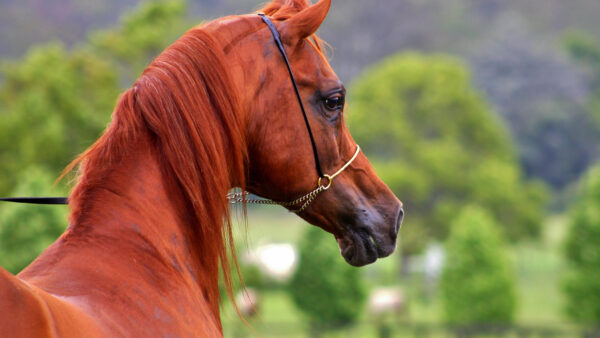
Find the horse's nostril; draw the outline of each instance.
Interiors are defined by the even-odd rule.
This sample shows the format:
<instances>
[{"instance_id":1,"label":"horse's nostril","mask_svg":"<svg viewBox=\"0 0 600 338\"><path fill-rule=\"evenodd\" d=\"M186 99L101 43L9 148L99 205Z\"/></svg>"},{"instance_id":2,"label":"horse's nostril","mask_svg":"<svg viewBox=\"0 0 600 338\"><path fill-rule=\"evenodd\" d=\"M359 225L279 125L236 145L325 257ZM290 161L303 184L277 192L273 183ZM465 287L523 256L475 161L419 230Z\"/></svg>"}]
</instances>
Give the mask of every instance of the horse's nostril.
<instances>
[{"instance_id":1,"label":"horse's nostril","mask_svg":"<svg viewBox=\"0 0 600 338\"><path fill-rule=\"evenodd\" d=\"M401 227L404 216L404 212L403 208L400 208L400 209L397 216L395 229L396 235L399 231L400 227Z\"/></svg>"}]
</instances>

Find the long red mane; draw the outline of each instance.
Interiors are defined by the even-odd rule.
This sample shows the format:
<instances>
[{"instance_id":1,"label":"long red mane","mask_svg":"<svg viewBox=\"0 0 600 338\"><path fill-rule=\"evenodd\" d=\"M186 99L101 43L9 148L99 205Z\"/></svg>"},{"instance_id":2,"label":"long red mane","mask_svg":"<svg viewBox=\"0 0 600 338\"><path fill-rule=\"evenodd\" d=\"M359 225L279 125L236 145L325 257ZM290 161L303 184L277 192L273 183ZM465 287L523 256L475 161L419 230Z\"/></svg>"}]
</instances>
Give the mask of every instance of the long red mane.
<instances>
[{"instance_id":1,"label":"long red mane","mask_svg":"<svg viewBox=\"0 0 600 338\"><path fill-rule=\"evenodd\" d=\"M246 149L239 116L239 97L224 64L225 57L220 46L210 35L199 28L188 32L153 61L131 88L121 96L113 114L113 120L103 136L66 169L70 171L77 163L81 165L80 178L69 199L71 209L70 224L92 225L92 221L86 219L85 207L95 204L95 193L103 188L105 179L128 155L132 144L142 137L149 138L160 156L162 170L172 191L180 191L188 205L190 220L201 243L195 249L200 251L197 255L207 260L203 263L208 272L217 270L220 259L227 286L231 285L227 245L233 250L231 234L231 224L226 193L231 186L244 187L244 165ZM218 300L218 290L211 290L209 299Z\"/></svg>"}]
</instances>

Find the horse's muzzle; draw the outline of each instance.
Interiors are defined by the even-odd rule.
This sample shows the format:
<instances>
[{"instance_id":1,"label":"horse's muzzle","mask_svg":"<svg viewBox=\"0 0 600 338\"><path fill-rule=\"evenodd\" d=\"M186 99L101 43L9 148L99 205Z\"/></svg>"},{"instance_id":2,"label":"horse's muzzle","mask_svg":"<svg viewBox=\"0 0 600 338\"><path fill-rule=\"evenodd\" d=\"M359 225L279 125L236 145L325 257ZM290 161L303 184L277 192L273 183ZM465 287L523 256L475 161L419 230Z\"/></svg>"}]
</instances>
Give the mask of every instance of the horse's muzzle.
<instances>
[{"instance_id":1,"label":"horse's muzzle","mask_svg":"<svg viewBox=\"0 0 600 338\"><path fill-rule=\"evenodd\" d=\"M368 220L362 219L361 224L357 224L351 227L346 227L346 231L338 240L340 251L345 260L351 265L356 266L363 266L374 262L379 258L383 258L388 256L395 252L397 236L403 220L404 214L401 202L399 202L393 217L387 217L371 214Z\"/></svg>"}]
</instances>

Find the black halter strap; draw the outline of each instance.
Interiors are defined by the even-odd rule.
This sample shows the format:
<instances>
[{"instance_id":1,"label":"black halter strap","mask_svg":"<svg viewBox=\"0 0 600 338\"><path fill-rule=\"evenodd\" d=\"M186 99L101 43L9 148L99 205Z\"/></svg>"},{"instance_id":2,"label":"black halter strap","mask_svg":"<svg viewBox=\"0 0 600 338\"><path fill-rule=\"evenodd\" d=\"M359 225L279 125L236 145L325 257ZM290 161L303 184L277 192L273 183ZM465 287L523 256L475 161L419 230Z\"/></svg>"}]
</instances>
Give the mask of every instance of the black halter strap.
<instances>
[{"instance_id":1,"label":"black halter strap","mask_svg":"<svg viewBox=\"0 0 600 338\"><path fill-rule=\"evenodd\" d=\"M278 48L281 53L288 70L292 84L298 100L309 135L315 160L316 168L319 178L324 178L325 176L321 168L317 149L306 111L303 103L297 83L293 74L289 60L286 53L278 31L270 19L263 13L258 14L268 27L272 34L275 42ZM55 205L68 204L68 197L23 197L21 198L0 198L0 201L20 203ZM329 178L329 182L331 182L331 178Z\"/></svg>"},{"instance_id":2,"label":"black halter strap","mask_svg":"<svg viewBox=\"0 0 600 338\"><path fill-rule=\"evenodd\" d=\"M293 72L278 31L270 19L263 13L259 13L259 15L263 21L268 27L272 34L275 42L278 48L282 55L290 76L291 81L299 103L304 119L309 135L315 160L317 173L320 178L324 177L320 164L317 148L307 115Z\"/></svg>"}]
</instances>

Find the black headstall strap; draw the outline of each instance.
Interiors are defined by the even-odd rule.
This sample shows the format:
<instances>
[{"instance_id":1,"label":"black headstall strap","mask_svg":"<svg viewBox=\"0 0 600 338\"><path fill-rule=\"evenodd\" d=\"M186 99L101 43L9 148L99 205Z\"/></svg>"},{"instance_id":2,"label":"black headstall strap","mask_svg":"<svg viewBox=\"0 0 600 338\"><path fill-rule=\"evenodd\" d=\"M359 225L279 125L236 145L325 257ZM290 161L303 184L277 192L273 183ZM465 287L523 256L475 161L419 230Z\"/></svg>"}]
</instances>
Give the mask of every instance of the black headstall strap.
<instances>
[{"instance_id":1,"label":"black headstall strap","mask_svg":"<svg viewBox=\"0 0 600 338\"><path fill-rule=\"evenodd\" d=\"M307 115L298 86L296 81L288 58L282 42L278 31L275 26L269 18L263 13L257 14L260 16L263 22L267 25L273 36L275 42L277 46L283 57L283 59L287 67L294 90L296 94L304 119L309 135L315 159L316 167L317 172L320 178L324 177L320 164L317 148Z\"/></svg>"}]
</instances>

